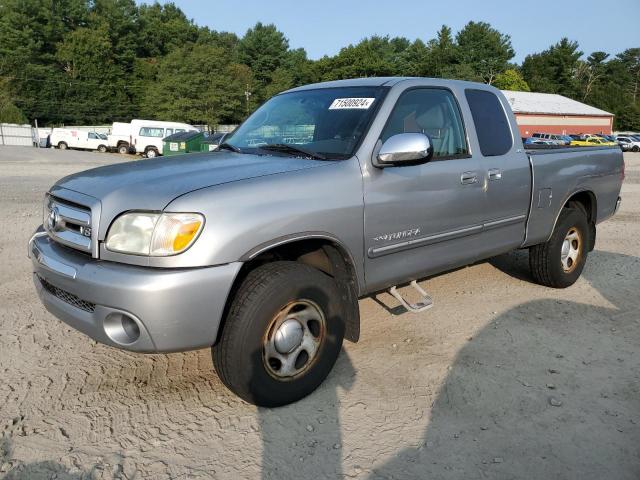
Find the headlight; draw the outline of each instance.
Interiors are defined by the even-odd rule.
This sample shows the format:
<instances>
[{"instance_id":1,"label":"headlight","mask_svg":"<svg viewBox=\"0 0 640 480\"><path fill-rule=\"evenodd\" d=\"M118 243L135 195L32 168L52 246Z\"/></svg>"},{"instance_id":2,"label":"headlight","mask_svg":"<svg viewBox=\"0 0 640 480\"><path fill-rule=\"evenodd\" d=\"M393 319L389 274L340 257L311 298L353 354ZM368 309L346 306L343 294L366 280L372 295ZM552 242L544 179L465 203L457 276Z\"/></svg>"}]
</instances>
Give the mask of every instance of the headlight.
<instances>
[{"instance_id":1,"label":"headlight","mask_svg":"<svg viewBox=\"0 0 640 480\"><path fill-rule=\"evenodd\" d=\"M106 246L110 251L131 254L157 256L169 256L183 252L191 246L200 232L204 223L204 216L194 213L163 213L133 212L121 215L112 224L107 235Z\"/></svg>"}]
</instances>

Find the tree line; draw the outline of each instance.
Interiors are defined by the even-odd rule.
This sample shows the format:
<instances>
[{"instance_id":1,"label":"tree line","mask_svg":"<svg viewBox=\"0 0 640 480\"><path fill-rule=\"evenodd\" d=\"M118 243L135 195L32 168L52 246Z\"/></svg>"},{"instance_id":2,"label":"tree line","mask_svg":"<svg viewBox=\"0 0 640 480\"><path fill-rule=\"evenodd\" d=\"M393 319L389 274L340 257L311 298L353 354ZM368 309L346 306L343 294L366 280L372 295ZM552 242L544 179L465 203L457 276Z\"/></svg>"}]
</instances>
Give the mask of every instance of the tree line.
<instances>
[{"instance_id":1,"label":"tree line","mask_svg":"<svg viewBox=\"0 0 640 480\"><path fill-rule=\"evenodd\" d=\"M338 54L311 61L303 48L292 49L284 33L272 25L257 24L240 37L232 33L215 31L191 21L174 3L137 5L134 0L0 0L0 122L39 121L40 125L83 124L102 124L139 118L162 119L214 126L227 123L239 123L257 106L272 95L289 88L311 82L369 76L420 76L462 79L488 83L502 89L557 93L614 113L616 130L640 130L640 47L613 54L597 51L585 56L576 42L563 38L542 52L528 55L520 65L513 62L515 54L510 37L484 22L470 22L456 34L445 25L429 41L374 35L341 49Z\"/></svg>"}]
</instances>

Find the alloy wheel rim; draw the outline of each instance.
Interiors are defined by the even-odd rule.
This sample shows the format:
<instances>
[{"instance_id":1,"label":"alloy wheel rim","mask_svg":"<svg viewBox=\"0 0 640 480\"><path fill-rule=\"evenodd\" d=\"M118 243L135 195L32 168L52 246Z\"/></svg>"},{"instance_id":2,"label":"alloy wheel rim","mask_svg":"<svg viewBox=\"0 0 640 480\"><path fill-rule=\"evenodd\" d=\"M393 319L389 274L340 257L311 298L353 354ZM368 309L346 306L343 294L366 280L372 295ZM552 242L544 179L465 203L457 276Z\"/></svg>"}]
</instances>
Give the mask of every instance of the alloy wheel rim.
<instances>
[{"instance_id":1,"label":"alloy wheel rim","mask_svg":"<svg viewBox=\"0 0 640 480\"><path fill-rule=\"evenodd\" d=\"M580 233L576 227L571 227L567 233L563 241L561 251L561 263L565 273L571 273L579 263L582 249L582 238Z\"/></svg>"},{"instance_id":2,"label":"alloy wheel rim","mask_svg":"<svg viewBox=\"0 0 640 480\"><path fill-rule=\"evenodd\" d=\"M318 305L309 300L296 300L286 305L275 315L268 328L263 339L263 362L268 374L281 381L291 380L306 372L316 361L318 353L326 335L326 323L324 314Z\"/></svg>"}]
</instances>

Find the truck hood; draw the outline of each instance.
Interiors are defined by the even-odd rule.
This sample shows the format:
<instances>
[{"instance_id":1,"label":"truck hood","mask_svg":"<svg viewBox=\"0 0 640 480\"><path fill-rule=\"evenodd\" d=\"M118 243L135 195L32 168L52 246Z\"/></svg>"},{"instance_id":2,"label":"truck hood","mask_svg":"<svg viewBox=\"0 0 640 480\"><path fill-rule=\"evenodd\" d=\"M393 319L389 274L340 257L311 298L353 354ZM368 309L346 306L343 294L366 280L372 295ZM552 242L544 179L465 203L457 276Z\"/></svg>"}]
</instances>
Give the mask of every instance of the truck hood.
<instances>
[{"instance_id":1,"label":"truck hood","mask_svg":"<svg viewBox=\"0 0 640 480\"><path fill-rule=\"evenodd\" d=\"M231 152L217 152L200 154L181 155L129 162L101 167L70 175L59 180L54 187L70 190L96 198L101 204L100 232L101 236L114 217L126 210L162 210L175 198L195 190L231 182L263 176L323 166L331 162L276 156L239 154Z\"/></svg>"}]
</instances>

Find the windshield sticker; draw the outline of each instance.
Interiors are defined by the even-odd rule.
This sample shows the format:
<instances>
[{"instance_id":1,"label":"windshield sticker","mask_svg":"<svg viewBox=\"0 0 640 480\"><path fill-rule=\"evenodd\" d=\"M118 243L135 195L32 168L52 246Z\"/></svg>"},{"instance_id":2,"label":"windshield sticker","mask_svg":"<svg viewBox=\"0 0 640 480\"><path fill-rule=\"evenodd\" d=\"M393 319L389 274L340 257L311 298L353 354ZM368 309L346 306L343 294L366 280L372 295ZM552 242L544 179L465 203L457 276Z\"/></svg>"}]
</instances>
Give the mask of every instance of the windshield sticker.
<instances>
[{"instance_id":1,"label":"windshield sticker","mask_svg":"<svg viewBox=\"0 0 640 480\"><path fill-rule=\"evenodd\" d=\"M344 109L368 109L374 102L375 98L336 98L329 107L329 110Z\"/></svg>"}]
</instances>

